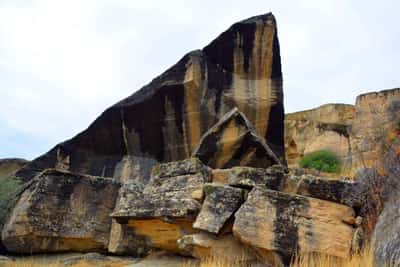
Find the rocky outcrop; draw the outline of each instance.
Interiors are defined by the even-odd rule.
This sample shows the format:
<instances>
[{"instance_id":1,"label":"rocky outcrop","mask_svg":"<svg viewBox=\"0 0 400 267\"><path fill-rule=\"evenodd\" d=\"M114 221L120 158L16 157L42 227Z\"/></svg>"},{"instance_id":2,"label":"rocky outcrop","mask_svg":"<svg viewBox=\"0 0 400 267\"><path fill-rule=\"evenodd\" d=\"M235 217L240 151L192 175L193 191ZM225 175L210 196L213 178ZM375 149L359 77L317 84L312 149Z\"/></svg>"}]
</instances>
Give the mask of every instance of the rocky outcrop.
<instances>
[{"instance_id":1,"label":"rocky outcrop","mask_svg":"<svg viewBox=\"0 0 400 267\"><path fill-rule=\"evenodd\" d=\"M375 167L382 171L383 169L383 155L393 140L400 136L400 89L392 89L378 92L373 92L361 95L357 97L355 108L356 114L352 124L351 138L351 145L353 152L353 170L357 170L366 167L368 168Z\"/></svg>"},{"instance_id":2,"label":"rocky outcrop","mask_svg":"<svg viewBox=\"0 0 400 267\"><path fill-rule=\"evenodd\" d=\"M355 105L333 104L324 105L318 108L310 110L287 114L285 118L285 144L286 158L289 166L296 167L303 156L309 153L320 150L328 150L337 154L341 158L343 170L346 174L353 175L359 170L365 168L377 168L383 172L383 164L382 160L385 150L400 133L400 89L392 89L378 92L372 92L358 96Z\"/></svg>"},{"instance_id":3,"label":"rocky outcrop","mask_svg":"<svg viewBox=\"0 0 400 267\"><path fill-rule=\"evenodd\" d=\"M219 122L210 128L201 139L199 144L192 155L198 158L207 165L213 168L228 168L234 166L245 166L265 168L281 162L268 146L263 138L259 137L251 124L247 119L244 114L240 112L236 107L222 117Z\"/></svg>"},{"instance_id":4,"label":"rocky outcrop","mask_svg":"<svg viewBox=\"0 0 400 267\"><path fill-rule=\"evenodd\" d=\"M358 236L357 228L360 224L353 206L358 205L356 183L348 181L330 180L314 176L300 177L290 176L282 166L273 166L267 169L246 167L236 167L229 169L218 169L210 170L197 159L188 159L180 162L172 162L153 167L150 183L143 188L128 183L121 189L120 200L112 216L119 224L132 228L132 233L144 241L142 249L159 249L200 258L218 255L222 256L224 252L233 251L239 257L244 257L249 261L261 257L265 263L272 264L282 263L287 266L295 252L318 253L345 258L349 257Z\"/></svg>"},{"instance_id":5,"label":"rocky outcrop","mask_svg":"<svg viewBox=\"0 0 400 267\"><path fill-rule=\"evenodd\" d=\"M108 245L111 222L109 215L113 210L120 184L110 179L88 176L53 170L46 170L33 180L21 196L2 232L2 240L9 252L22 253L54 252L69 251L106 251Z\"/></svg>"},{"instance_id":6,"label":"rocky outcrop","mask_svg":"<svg viewBox=\"0 0 400 267\"><path fill-rule=\"evenodd\" d=\"M284 159L283 120L284 113L283 106L282 77L278 38L275 17L270 13L238 22L201 50L194 51L187 54L175 65L134 94L109 108L84 131L72 139L59 144L47 153L36 159L17 173L26 180L32 179L37 173L46 168L54 168L100 176L113 177L118 180L123 181L136 177L147 181L151 167L156 163L175 161L190 157L197 146L203 134L226 113L233 108L237 107L255 127L256 132L268 145L279 158ZM146 121L141 117L146 114Z\"/></svg>"},{"instance_id":7,"label":"rocky outcrop","mask_svg":"<svg viewBox=\"0 0 400 267\"><path fill-rule=\"evenodd\" d=\"M302 157L306 154L320 150L329 150L335 152L343 161L346 168L351 168L351 149L349 137L353 120L355 115L355 109L353 105L335 104L327 104L314 109L287 114L285 117L285 143L286 159L289 166L293 167L297 166Z\"/></svg>"},{"instance_id":8,"label":"rocky outcrop","mask_svg":"<svg viewBox=\"0 0 400 267\"><path fill-rule=\"evenodd\" d=\"M162 164L153 168L151 179L149 183L144 188L134 183L126 183L121 190L119 199L112 217L122 224L127 224L131 227L138 238L146 238L146 246L155 249L161 249L174 252L179 252L177 240L187 234L197 232L193 229L192 225L201 208L201 202L203 198L203 185L210 181L210 173L208 168L197 159L192 158L179 162L174 162ZM143 250L143 246L138 246L139 249Z\"/></svg>"}]
</instances>

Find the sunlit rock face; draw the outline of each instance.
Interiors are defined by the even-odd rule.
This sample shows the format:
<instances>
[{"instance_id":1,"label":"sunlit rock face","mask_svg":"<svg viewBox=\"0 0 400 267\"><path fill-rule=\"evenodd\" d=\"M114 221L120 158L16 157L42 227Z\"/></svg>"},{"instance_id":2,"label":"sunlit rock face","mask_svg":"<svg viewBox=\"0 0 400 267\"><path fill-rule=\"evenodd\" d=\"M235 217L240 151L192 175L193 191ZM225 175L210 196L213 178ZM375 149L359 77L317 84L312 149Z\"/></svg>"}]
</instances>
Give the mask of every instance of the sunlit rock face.
<instances>
[{"instance_id":1,"label":"sunlit rock face","mask_svg":"<svg viewBox=\"0 0 400 267\"><path fill-rule=\"evenodd\" d=\"M343 163L345 168L351 168L351 154L350 137L351 125L354 119L355 113L355 109L353 105L339 104L327 104L314 109L287 114L285 117L285 146L286 158L288 165L293 167L298 165L303 156L309 153L321 150L328 150L333 152L338 155Z\"/></svg>"},{"instance_id":2,"label":"sunlit rock face","mask_svg":"<svg viewBox=\"0 0 400 267\"><path fill-rule=\"evenodd\" d=\"M226 113L236 106L254 126L258 136L262 137L279 158L284 159L283 120L284 115L281 66L275 17L270 13L242 21L233 25L203 49L188 53L175 65L137 92L106 110L84 131L72 139L60 144L19 171L18 175L29 181L39 170L51 167L95 175L114 177L122 181L133 178L146 180L153 165L159 162L166 162L188 158L197 146L202 135Z\"/></svg>"},{"instance_id":3,"label":"sunlit rock face","mask_svg":"<svg viewBox=\"0 0 400 267\"><path fill-rule=\"evenodd\" d=\"M354 152L352 165L354 170L358 170L366 167L370 168L375 167L382 171L384 154L388 147L394 140L400 136L400 88L387 90L377 92L371 92L358 96L355 104L356 115L352 125L351 140L351 145Z\"/></svg>"}]
</instances>

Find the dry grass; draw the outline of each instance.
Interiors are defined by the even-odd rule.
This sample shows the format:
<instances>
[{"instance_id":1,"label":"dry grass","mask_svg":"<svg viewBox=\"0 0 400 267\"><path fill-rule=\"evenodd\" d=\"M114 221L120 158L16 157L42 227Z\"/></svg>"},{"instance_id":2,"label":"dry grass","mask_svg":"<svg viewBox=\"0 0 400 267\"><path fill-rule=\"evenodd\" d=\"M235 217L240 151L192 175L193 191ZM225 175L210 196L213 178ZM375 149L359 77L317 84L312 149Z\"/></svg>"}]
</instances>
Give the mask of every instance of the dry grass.
<instances>
[{"instance_id":1,"label":"dry grass","mask_svg":"<svg viewBox=\"0 0 400 267\"><path fill-rule=\"evenodd\" d=\"M300 256L296 258L290 267L379 267L373 265L373 254L371 249L366 249L359 255L354 256L350 259L344 260L345 259L340 259L330 256L318 254L309 254ZM248 267L249 265L237 260L231 260L227 257L222 258L209 258L202 261L198 267ZM192 264L186 264L181 267L196 267L196 265ZM385 266L389 267L389 265Z\"/></svg>"},{"instance_id":2,"label":"dry grass","mask_svg":"<svg viewBox=\"0 0 400 267\"><path fill-rule=\"evenodd\" d=\"M0 262L0 267L54 267L64 267L65 265L64 263L57 261L40 260L36 259L35 260L31 259L26 259L28 260L20 260L8 263L3 264L3 266ZM101 263L97 261L92 262L83 260L73 264L67 266L74 267L124 267L128 265L127 263L119 262L107 262Z\"/></svg>"}]
</instances>

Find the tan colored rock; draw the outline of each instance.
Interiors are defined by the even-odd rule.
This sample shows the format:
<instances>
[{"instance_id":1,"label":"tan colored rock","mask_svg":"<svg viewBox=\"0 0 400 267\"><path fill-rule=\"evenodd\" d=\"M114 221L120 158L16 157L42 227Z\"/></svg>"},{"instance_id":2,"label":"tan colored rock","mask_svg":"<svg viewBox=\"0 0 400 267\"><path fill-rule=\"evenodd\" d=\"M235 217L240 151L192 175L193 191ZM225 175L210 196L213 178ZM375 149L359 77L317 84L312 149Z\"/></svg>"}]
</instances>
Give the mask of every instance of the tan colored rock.
<instances>
[{"instance_id":1,"label":"tan colored rock","mask_svg":"<svg viewBox=\"0 0 400 267\"><path fill-rule=\"evenodd\" d=\"M3 243L9 251L17 253L58 252L65 251L107 251L111 221L109 215L113 209L120 184L110 179L88 176L61 171L51 170L46 170L36 178L22 194L2 232Z\"/></svg>"},{"instance_id":2,"label":"tan colored rock","mask_svg":"<svg viewBox=\"0 0 400 267\"><path fill-rule=\"evenodd\" d=\"M185 236L178 241L180 249L185 252L194 257L200 259L206 259L212 257L229 257L246 262L257 259L255 255L252 251L237 240L231 235L225 235L217 237L213 235L205 233L199 233Z\"/></svg>"},{"instance_id":3,"label":"tan colored rock","mask_svg":"<svg viewBox=\"0 0 400 267\"><path fill-rule=\"evenodd\" d=\"M164 221L159 219L150 219L144 220L136 219L132 219L128 221L128 226L132 228L137 236L141 236L146 238L149 247L163 250L176 253L180 253L181 251L179 248L177 241L184 236L198 232L198 230L193 229L192 225L195 220L185 219L177 219L173 221L169 222Z\"/></svg>"},{"instance_id":4,"label":"tan colored rock","mask_svg":"<svg viewBox=\"0 0 400 267\"><path fill-rule=\"evenodd\" d=\"M287 114L285 117L285 143L286 159L289 166L293 167L297 166L302 157L309 153L320 150L329 150L335 153L341 158L344 163L345 168L351 168L351 153L349 136L351 125L355 115L354 105L336 104L327 104L314 109Z\"/></svg>"},{"instance_id":5,"label":"tan colored rock","mask_svg":"<svg viewBox=\"0 0 400 267\"><path fill-rule=\"evenodd\" d=\"M353 209L346 206L322 200L291 194L268 190L264 187L257 186L249 193L248 198L235 215L233 233L241 242L254 248L269 262L276 264L274 257L278 255L282 263L288 265L294 252L308 253L315 252L345 258L349 257L354 232L354 228L350 225L355 221L355 214Z\"/></svg>"},{"instance_id":6,"label":"tan colored rock","mask_svg":"<svg viewBox=\"0 0 400 267\"><path fill-rule=\"evenodd\" d=\"M280 164L280 160L274 153L263 138L258 135L255 129L246 117L237 107L228 112L213 126L203 135L197 147L193 152L193 156L199 158L203 163L212 168L230 168L236 166L244 166L264 168L269 167L275 164Z\"/></svg>"},{"instance_id":7,"label":"tan colored rock","mask_svg":"<svg viewBox=\"0 0 400 267\"><path fill-rule=\"evenodd\" d=\"M382 160L384 157L385 149L387 149L394 138L400 136L400 89L394 89L377 92L373 92L361 95L357 97L355 108L356 114L352 125L351 138L351 145L353 152L353 172L365 167L369 168L374 167L378 167L382 172L383 166Z\"/></svg>"},{"instance_id":8,"label":"tan colored rock","mask_svg":"<svg viewBox=\"0 0 400 267\"><path fill-rule=\"evenodd\" d=\"M210 181L210 176L209 169L197 159L188 159L183 161L161 164L154 167L150 181L145 187L140 183L131 182L124 184L120 191L118 201L112 216L119 223L130 228L135 237L128 247L136 247L137 249L147 251L153 248L175 252L179 252L177 241L184 235L193 233L199 231L193 229L192 225L201 208L201 202L203 199L203 188L204 184ZM122 243L121 232L116 229L115 241L114 248L119 246L126 247Z\"/></svg>"}]
</instances>

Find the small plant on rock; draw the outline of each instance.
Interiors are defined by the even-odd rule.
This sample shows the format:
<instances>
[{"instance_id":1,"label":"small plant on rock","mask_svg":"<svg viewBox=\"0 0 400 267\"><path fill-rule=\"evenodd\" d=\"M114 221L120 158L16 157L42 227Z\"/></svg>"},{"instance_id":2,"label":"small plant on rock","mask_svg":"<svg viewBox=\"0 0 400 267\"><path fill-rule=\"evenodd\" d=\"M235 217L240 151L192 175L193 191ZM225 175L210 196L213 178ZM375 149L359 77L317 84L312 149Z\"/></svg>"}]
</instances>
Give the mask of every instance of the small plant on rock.
<instances>
[{"instance_id":1,"label":"small plant on rock","mask_svg":"<svg viewBox=\"0 0 400 267\"><path fill-rule=\"evenodd\" d=\"M341 162L338 156L334 153L330 151L324 150L320 150L322 151L316 151L308 154L304 156L300 162L300 167L310 169L315 169L319 171L331 173L340 173L341 169Z\"/></svg>"}]
</instances>

